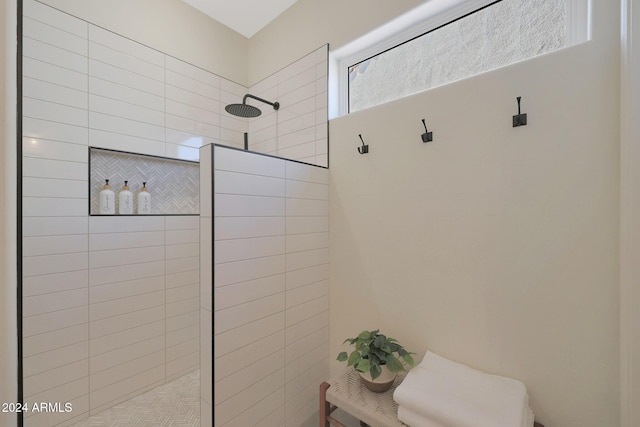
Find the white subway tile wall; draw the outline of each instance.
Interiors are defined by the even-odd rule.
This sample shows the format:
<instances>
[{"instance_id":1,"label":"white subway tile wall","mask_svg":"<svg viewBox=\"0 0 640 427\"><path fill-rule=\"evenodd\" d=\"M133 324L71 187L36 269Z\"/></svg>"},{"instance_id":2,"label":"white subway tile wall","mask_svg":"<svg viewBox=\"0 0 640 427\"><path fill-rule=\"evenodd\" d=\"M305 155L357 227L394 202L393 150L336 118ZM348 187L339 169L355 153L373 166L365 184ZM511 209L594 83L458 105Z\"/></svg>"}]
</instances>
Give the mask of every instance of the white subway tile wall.
<instances>
[{"instance_id":1,"label":"white subway tile wall","mask_svg":"<svg viewBox=\"0 0 640 427\"><path fill-rule=\"evenodd\" d=\"M207 408L215 407L215 426L244 426L249 425L298 427L316 422L318 385L328 374L328 228L328 170L316 166L215 146L213 156L213 167L201 167L201 182L213 182L213 193L201 195L202 210L212 212L211 216L200 220L208 222L207 235L203 226L201 242L212 240L209 248L202 246L201 255L210 261L213 249L213 271L201 261L201 285L206 288L205 280L213 282L214 302L213 313L215 329L207 331L214 340L214 401L206 400ZM211 157L211 147L202 147L201 159ZM201 306L201 315L210 319L211 310ZM210 396L211 385L207 384L201 395Z\"/></svg>"},{"instance_id":2,"label":"white subway tile wall","mask_svg":"<svg viewBox=\"0 0 640 427\"><path fill-rule=\"evenodd\" d=\"M242 148L245 134L248 130L248 120L221 113L225 104L240 102L247 88L182 61L32 0L27 0L24 7L23 70L24 85L23 90L24 141L25 153L31 153L32 157L86 163L86 159L77 147L66 147L59 142L189 160L198 160L198 147L214 142ZM45 176L60 179L84 179L63 167L62 176ZM36 145L47 145L47 149L32 149ZM26 166L33 170L37 163L29 162ZM72 151L69 156L59 150Z\"/></svg>"},{"instance_id":3,"label":"white subway tile wall","mask_svg":"<svg viewBox=\"0 0 640 427\"><path fill-rule=\"evenodd\" d=\"M90 222L90 263L92 260L90 291L91 348L92 364L91 401L92 413L98 412L150 388L196 369L199 356L198 317L198 282L197 267L184 271L180 278L170 274L167 265L172 259L198 259L192 248L183 245L198 245L199 217L91 217ZM113 274L116 267L120 274Z\"/></svg>"},{"instance_id":4,"label":"white subway tile wall","mask_svg":"<svg viewBox=\"0 0 640 427\"><path fill-rule=\"evenodd\" d=\"M198 147L217 141L221 141L220 118L220 77L202 70L171 57L166 57L166 105L165 116L167 131L166 138L168 154L176 154L193 159L198 159ZM232 145L233 141L224 141Z\"/></svg>"},{"instance_id":5,"label":"white subway tile wall","mask_svg":"<svg viewBox=\"0 0 640 427\"><path fill-rule=\"evenodd\" d=\"M89 415L89 276L87 194L81 187L86 187L88 126L87 67L87 45L88 25L35 2L27 1L25 5L23 90L23 183L24 248L23 269L23 350L25 401L70 401L74 404L73 412L65 414L44 413L35 415L32 411L25 413L25 426L39 426L76 421Z\"/></svg>"},{"instance_id":6,"label":"white subway tile wall","mask_svg":"<svg viewBox=\"0 0 640 427\"><path fill-rule=\"evenodd\" d=\"M48 391L74 403L74 412L68 416L44 414L27 415L26 425L50 425L67 421L72 422L105 409L140 393L198 368L200 353L199 320L199 217L93 217L89 218L25 217L25 223L34 223L29 236L24 238L25 255L24 300L24 362L25 400L44 400L43 393ZM186 260L191 267L175 274L169 274L166 264L172 260Z\"/></svg>"},{"instance_id":7,"label":"white subway tile wall","mask_svg":"<svg viewBox=\"0 0 640 427\"><path fill-rule=\"evenodd\" d=\"M212 303L213 265L213 175L213 145L209 144L200 148L200 223L200 270L199 274L200 284L200 305L199 309L200 317L200 411L201 427L213 427L213 398L212 377L213 355Z\"/></svg>"},{"instance_id":8,"label":"white subway tile wall","mask_svg":"<svg viewBox=\"0 0 640 427\"><path fill-rule=\"evenodd\" d=\"M167 276L166 291L166 380L169 381L199 368L200 362L200 332L199 328L200 316L199 310L200 304L200 291L199 274L200 250L199 235L200 219L195 216L190 217L167 217L166 221L165 242L165 254L167 260L187 260L194 268Z\"/></svg>"},{"instance_id":9,"label":"white subway tile wall","mask_svg":"<svg viewBox=\"0 0 640 427\"><path fill-rule=\"evenodd\" d=\"M26 401L73 401L73 413L26 413L25 426L68 426L99 411L201 366L202 381L202 425L211 425L211 407L216 406L227 425L297 426L315 410L314 389L327 370L305 350L326 354L326 289L328 220L326 214L328 170L311 167L226 149L218 152L220 192L216 194L216 224L212 220L213 210L202 207L202 217L88 217L88 146L188 160L199 160L199 147L213 142L242 148L245 132L250 132L251 149L327 166L326 78L326 45L254 87L258 95L281 101L283 108L277 113L262 105L263 117L254 122L227 114L224 105L240 102L249 89L33 0L25 0L23 50L23 289L24 389ZM213 356L217 361L215 376L244 378L259 366L268 372L257 385L243 391L228 387L228 399L214 401L210 374ZM320 339L313 350L299 346L302 325ZM270 359L254 360L256 343L269 350ZM216 246L216 290L208 286L214 274L210 264ZM282 363L283 358L307 367L294 370ZM201 192L212 198L211 185L202 185ZM213 333L223 346L212 349ZM213 309L220 323L213 332ZM212 308L212 291L220 297ZM213 232L218 240L208 241Z\"/></svg>"},{"instance_id":10,"label":"white subway tile wall","mask_svg":"<svg viewBox=\"0 0 640 427\"><path fill-rule=\"evenodd\" d=\"M185 145L186 151L168 149L182 146L180 141L166 139L165 94L165 55L32 0L24 1L23 182L23 305L24 397L27 402L72 402L72 413L25 413L25 426L67 426L151 388L199 368L200 349L199 322L199 220L198 216L108 217L88 217L88 145L140 153L194 159L193 146Z\"/></svg>"},{"instance_id":11,"label":"white subway tile wall","mask_svg":"<svg viewBox=\"0 0 640 427\"><path fill-rule=\"evenodd\" d=\"M286 292L285 375L286 379L285 394L286 403L285 410L287 427L297 427L303 425L313 425L317 418L318 384L329 375L329 361L327 357L329 346L329 288L328 283L329 259L328 255L329 241L328 227L319 232L313 223L306 227L299 224L292 226L300 218L328 222L329 186L329 174L327 169L288 161L286 165ZM303 282L296 280L302 274L308 279ZM306 345L301 346L300 341L306 341ZM309 335L314 337L313 341L308 340Z\"/></svg>"},{"instance_id":12,"label":"white subway tile wall","mask_svg":"<svg viewBox=\"0 0 640 427\"><path fill-rule=\"evenodd\" d=\"M270 106L254 101L249 102L262 109L263 115L249 120L249 146L251 150L322 166L328 166L328 122L327 107L328 45L325 45L249 88L249 92L270 101L278 101L281 107L276 113Z\"/></svg>"}]
</instances>

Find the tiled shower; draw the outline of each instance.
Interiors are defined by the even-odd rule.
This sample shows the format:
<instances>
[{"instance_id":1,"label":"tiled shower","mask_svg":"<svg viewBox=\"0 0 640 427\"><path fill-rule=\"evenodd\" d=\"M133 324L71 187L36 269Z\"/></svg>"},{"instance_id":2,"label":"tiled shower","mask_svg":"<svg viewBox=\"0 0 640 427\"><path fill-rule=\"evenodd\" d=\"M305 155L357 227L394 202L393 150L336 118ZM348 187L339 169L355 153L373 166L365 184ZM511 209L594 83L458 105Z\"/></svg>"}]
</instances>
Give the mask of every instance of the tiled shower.
<instances>
[{"instance_id":1,"label":"tiled shower","mask_svg":"<svg viewBox=\"0 0 640 427\"><path fill-rule=\"evenodd\" d=\"M200 368L202 379L213 379L212 356L227 378L237 379L245 388L227 388L226 398L214 401L204 380L202 396L202 426L213 425L206 404L232 408L228 422L214 425L237 425L243 417L263 414L277 425L303 425L315 409L315 384L325 373L328 333L328 223L326 215L327 169L314 166L311 178L284 179L286 192L267 195L241 193L255 173L244 170L226 170L216 188L228 198L254 197L252 204L267 197L284 204L285 210L263 212L258 208L249 217L263 224L279 223L276 234L244 236L234 223L213 230L218 265L246 262L277 261L273 274L225 283L211 290L217 274L201 282L205 229L201 229L199 202L192 197L181 205L189 208L179 214L166 211L147 216L90 216L91 201L103 182L89 170L89 146L119 155L135 154L197 163L201 146L212 143L241 148L245 132L249 132L250 149L327 166L326 72L327 49L326 45L250 89L38 2L24 0L22 129L23 137L23 279L23 380L25 401L73 402L72 413L25 414L24 426L70 425L152 388ZM283 366L269 365L276 382L263 389L247 380L247 373L259 367L251 354L254 344L282 336L282 344L269 355L286 355ZM266 112L260 120L251 121L226 114L223 107L255 89L257 95L281 99L282 112ZM266 402L254 396L255 407L241 409L232 402L246 398L246 390L270 390L280 400ZM149 177L151 194L186 183L167 182L161 166ZM224 354L212 347L214 334L234 337L239 346ZM269 253L236 252L249 237L276 244L259 247ZM246 370L224 360L244 355ZM120 177L129 166L115 162ZM269 413L260 412L268 402L276 404ZM284 279L285 288L274 283L275 277ZM123 183L111 182L117 194ZM222 215L216 224L233 221ZM311 194L304 196L301 187L309 187ZM190 183L187 193L198 194ZM136 192L142 183L130 183ZM213 309L216 327L211 331Z\"/></svg>"},{"instance_id":2,"label":"tiled shower","mask_svg":"<svg viewBox=\"0 0 640 427\"><path fill-rule=\"evenodd\" d=\"M322 166L328 166L328 140L327 113L328 67L327 46L323 46L269 77L249 87L249 92L265 99L277 99L281 106L277 113L272 108L265 108L262 115L249 121L249 146L251 150Z\"/></svg>"}]
</instances>

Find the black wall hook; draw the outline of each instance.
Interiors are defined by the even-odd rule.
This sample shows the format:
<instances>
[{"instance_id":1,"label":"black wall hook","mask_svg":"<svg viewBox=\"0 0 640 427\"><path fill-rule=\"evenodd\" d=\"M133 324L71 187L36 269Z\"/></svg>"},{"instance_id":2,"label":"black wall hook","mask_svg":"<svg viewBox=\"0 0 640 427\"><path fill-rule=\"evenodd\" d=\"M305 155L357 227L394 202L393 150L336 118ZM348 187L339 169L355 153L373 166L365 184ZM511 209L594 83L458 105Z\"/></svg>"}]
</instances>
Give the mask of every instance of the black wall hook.
<instances>
[{"instance_id":1,"label":"black wall hook","mask_svg":"<svg viewBox=\"0 0 640 427\"><path fill-rule=\"evenodd\" d=\"M517 99L518 107L518 114L513 116L513 127L517 127L527 125L527 114L521 114L521 110L520 106L521 98L519 95L516 99Z\"/></svg>"},{"instance_id":2,"label":"black wall hook","mask_svg":"<svg viewBox=\"0 0 640 427\"><path fill-rule=\"evenodd\" d=\"M426 124L425 119L422 119L422 122L424 126L425 131L426 132L421 135L422 141L424 143L428 142L433 141L433 133L428 131L427 128Z\"/></svg>"},{"instance_id":3,"label":"black wall hook","mask_svg":"<svg viewBox=\"0 0 640 427\"><path fill-rule=\"evenodd\" d=\"M368 153L369 149L369 146L364 143L361 133L359 136L362 142L362 146L357 148L359 153L361 154L365 154Z\"/></svg>"}]
</instances>

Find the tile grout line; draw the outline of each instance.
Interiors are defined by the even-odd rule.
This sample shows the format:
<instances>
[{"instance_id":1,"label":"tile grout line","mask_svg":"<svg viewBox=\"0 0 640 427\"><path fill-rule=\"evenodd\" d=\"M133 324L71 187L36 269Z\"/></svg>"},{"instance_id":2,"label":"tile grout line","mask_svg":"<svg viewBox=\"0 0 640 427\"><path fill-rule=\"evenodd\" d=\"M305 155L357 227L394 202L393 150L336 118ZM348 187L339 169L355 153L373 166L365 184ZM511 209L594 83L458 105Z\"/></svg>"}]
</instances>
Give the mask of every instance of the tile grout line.
<instances>
[{"instance_id":1,"label":"tile grout line","mask_svg":"<svg viewBox=\"0 0 640 427\"><path fill-rule=\"evenodd\" d=\"M167 274L166 265L167 247L165 243L164 275L164 346L163 350L164 354L164 374L163 383L167 384L166 383L167 375L167 321L168 321L167 316ZM166 224L166 216L164 219L164 239L166 244L167 229ZM166 72L166 55L165 57L165 74ZM165 108L166 106L166 96L165 98ZM165 132L165 141L166 139L166 130ZM165 121L166 119L166 113L165 115Z\"/></svg>"}]
</instances>

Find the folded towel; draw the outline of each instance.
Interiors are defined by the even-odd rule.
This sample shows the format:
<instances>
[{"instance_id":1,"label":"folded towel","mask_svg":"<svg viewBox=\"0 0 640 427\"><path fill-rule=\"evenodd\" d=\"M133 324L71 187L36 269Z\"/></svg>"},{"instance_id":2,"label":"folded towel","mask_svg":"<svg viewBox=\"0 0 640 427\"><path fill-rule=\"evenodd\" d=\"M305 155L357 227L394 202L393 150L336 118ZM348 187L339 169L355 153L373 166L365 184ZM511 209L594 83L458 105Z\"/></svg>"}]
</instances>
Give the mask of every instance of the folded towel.
<instances>
[{"instance_id":1,"label":"folded towel","mask_svg":"<svg viewBox=\"0 0 640 427\"><path fill-rule=\"evenodd\" d=\"M419 413L410 409L405 406L400 405L398 408L397 416L399 420L411 427L448 427L448 426L436 422L423 413ZM525 409L525 413L522 419L522 423L519 427L532 427L534 424L534 414L528 406Z\"/></svg>"},{"instance_id":2,"label":"folded towel","mask_svg":"<svg viewBox=\"0 0 640 427\"><path fill-rule=\"evenodd\" d=\"M408 408L403 406L399 406L397 416L399 420L411 427L443 427L442 424L437 423L430 418L426 414L419 413Z\"/></svg>"},{"instance_id":3,"label":"folded towel","mask_svg":"<svg viewBox=\"0 0 640 427\"><path fill-rule=\"evenodd\" d=\"M525 385L518 380L487 374L428 352L423 361L408 373L404 381L394 392L394 398L399 405L399 420L401 412L408 413L412 416L422 416L439 426L454 427L516 427L525 426L529 427L534 423L522 424L528 416L528 396Z\"/></svg>"},{"instance_id":4,"label":"folded towel","mask_svg":"<svg viewBox=\"0 0 640 427\"><path fill-rule=\"evenodd\" d=\"M521 426L524 427L533 427L534 425L534 414L527 404L524 410L526 412L523 416L523 418Z\"/></svg>"}]
</instances>

